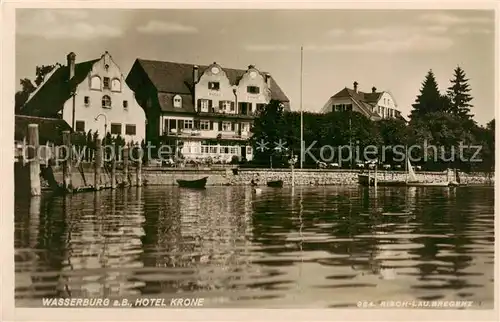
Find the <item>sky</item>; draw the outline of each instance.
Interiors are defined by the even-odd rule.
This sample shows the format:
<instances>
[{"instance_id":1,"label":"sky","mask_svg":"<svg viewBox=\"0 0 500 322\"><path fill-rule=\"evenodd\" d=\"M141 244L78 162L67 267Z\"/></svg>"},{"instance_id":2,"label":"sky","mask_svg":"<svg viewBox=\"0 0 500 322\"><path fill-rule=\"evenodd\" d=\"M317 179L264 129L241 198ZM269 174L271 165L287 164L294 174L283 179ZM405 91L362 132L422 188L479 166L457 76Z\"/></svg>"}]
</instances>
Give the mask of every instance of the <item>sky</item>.
<instances>
[{"instance_id":1,"label":"sky","mask_svg":"<svg viewBox=\"0 0 500 322\"><path fill-rule=\"evenodd\" d=\"M371 91L372 86L391 93L403 114L408 115L427 72L432 69L443 94L450 83L454 68L461 66L469 79L473 100L471 109L477 123L484 124L494 118L495 94L495 78L494 11L465 10L273 10L105 9L16 9L16 79L25 78L34 79L36 65L66 64L66 55L71 51L75 52L77 62L98 58L107 50L126 76L136 58L170 61L204 65L217 61L222 67L246 69L249 64L272 74L291 102L292 110L300 110L300 47L303 46L303 78L302 105L304 110L318 112L332 95L357 81L359 90Z\"/></svg>"}]
</instances>

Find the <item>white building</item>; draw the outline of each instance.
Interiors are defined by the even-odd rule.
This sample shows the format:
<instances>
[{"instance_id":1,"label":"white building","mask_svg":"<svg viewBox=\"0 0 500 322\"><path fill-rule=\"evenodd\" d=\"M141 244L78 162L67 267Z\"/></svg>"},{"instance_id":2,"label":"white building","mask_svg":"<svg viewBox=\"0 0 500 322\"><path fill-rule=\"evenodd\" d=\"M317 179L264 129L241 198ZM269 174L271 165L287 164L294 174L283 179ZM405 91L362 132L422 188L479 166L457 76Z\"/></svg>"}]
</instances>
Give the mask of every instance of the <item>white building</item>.
<instances>
[{"instance_id":1,"label":"white building","mask_svg":"<svg viewBox=\"0 0 500 322\"><path fill-rule=\"evenodd\" d=\"M146 118L144 111L136 101L133 92L127 85L118 65L113 60L109 53L105 52L99 59L76 63L76 56L72 51L67 57L67 66L56 66L53 70L30 96L21 110L23 114L35 116L63 118L76 132L98 131L101 136L104 132L119 135L127 141L141 142L145 137Z\"/></svg>"},{"instance_id":2,"label":"white building","mask_svg":"<svg viewBox=\"0 0 500 322\"><path fill-rule=\"evenodd\" d=\"M206 66L178 63L137 59L127 77L127 82L136 94L136 98L146 112L148 122L147 127L147 135L148 141L162 142L171 146L180 142L182 146L181 154L187 159L202 160L208 158L228 161L235 156L242 159L252 160L253 152L248 140L251 134L251 126L258 110L263 108L272 100L280 101L286 110L289 110L289 100L271 76L251 65L246 70L226 68L215 62Z\"/></svg>"},{"instance_id":3,"label":"white building","mask_svg":"<svg viewBox=\"0 0 500 322\"><path fill-rule=\"evenodd\" d=\"M371 92L363 92L358 89L358 84L355 80L353 84L353 90L346 87L331 97L322 108L323 113L347 111L353 111L358 112L373 120L377 120L391 118L399 118L405 120L398 109L397 104L392 94L387 91L379 91L373 86Z\"/></svg>"}]
</instances>

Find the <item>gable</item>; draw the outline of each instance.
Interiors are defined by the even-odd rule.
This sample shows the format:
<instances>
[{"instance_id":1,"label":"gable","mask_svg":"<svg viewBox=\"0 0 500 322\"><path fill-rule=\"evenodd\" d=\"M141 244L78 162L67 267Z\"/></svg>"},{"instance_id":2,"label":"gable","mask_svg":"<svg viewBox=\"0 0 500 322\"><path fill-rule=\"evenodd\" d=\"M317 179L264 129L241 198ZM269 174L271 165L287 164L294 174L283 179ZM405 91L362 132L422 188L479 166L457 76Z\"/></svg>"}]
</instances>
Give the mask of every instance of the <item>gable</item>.
<instances>
[{"instance_id":1,"label":"gable","mask_svg":"<svg viewBox=\"0 0 500 322\"><path fill-rule=\"evenodd\" d=\"M193 70L194 64L190 64L137 59L132 69L136 68L136 63L140 66L158 92L181 94L192 95L194 82L193 75ZM246 72L245 70L226 68L222 68L229 80L230 84L234 85L238 84L241 79ZM271 99L278 100L284 102L289 102L288 98L276 82L271 76ZM199 75L202 76L209 66L202 66L198 65ZM131 86L138 81L130 79ZM129 82L130 73L126 80Z\"/></svg>"}]
</instances>

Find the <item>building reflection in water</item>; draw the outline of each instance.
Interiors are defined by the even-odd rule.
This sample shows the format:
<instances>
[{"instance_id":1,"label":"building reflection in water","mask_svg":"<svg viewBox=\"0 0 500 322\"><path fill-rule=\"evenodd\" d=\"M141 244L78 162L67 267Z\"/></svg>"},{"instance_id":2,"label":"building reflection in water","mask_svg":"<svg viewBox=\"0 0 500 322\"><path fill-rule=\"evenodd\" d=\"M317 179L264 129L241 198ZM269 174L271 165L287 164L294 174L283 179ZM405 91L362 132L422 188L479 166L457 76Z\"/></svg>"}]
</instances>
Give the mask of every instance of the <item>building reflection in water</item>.
<instances>
[{"instance_id":1,"label":"building reflection in water","mask_svg":"<svg viewBox=\"0 0 500 322\"><path fill-rule=\"evenodd\" d=\"M245 268L250 262L252 220L251 215L252 192L246 187L214 187L209 190L195 190L174 188L170 187L162 190L150 189L145 197L147 201L157 199L157 207L146 210L157 220L149 220L146 226L149 234L154 232L156 238L148 237L148 242L155 244L148 250L146 265L162 268L156 271L157 277L153 282L146 273L140 277L146 281L148 292L155 293L160 292L164 293L186 291L225 289L231 288L232 283L244 274Z\"/></svg>"},{"instance_id":2,"label":"building reflection in water","mask_svg":"<svg viewBox=\"0 0 500 322\"><path fill-rule=\"evenodd\" d=\"M142 225L144 221L139 189L135 194L137 200L128 201L130 195L134 195L128 190L103 191L66 197L64 201L66 212L66 218L70 218L71 225L67 228L66 243L62 271L59 281L58 288L62 295L76 297L120 297L138 294L138 289L144 284L134 280L134 271L143 266L140 260L140 256L143 252L141 238L145 234ZM77 211L71 211L71 203L78 204Z\"/></svg>"}]
</instances>

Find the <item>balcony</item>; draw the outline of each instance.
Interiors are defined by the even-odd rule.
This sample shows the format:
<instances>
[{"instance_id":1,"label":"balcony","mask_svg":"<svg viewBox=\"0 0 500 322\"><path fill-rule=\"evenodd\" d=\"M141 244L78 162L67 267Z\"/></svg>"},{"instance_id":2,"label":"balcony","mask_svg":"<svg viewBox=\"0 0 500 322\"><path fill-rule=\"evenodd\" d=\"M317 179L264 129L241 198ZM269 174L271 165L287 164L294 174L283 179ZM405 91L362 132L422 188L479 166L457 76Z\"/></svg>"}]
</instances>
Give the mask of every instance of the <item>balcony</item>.
<instances>
[{"instance_id":1,"label":"balcony","mask_svg":"<svg viewBox=\"0 0 500 322\"><path fill-rule=\"evenodd\" d=\"M258 115L257 114L253 112L241 113L222 111L217 109L213 109L210 111L197 111L197 114L201 116L205 116L227 118L239 118L250 119L254 118Z\"/></svg>"}]
</instances>

